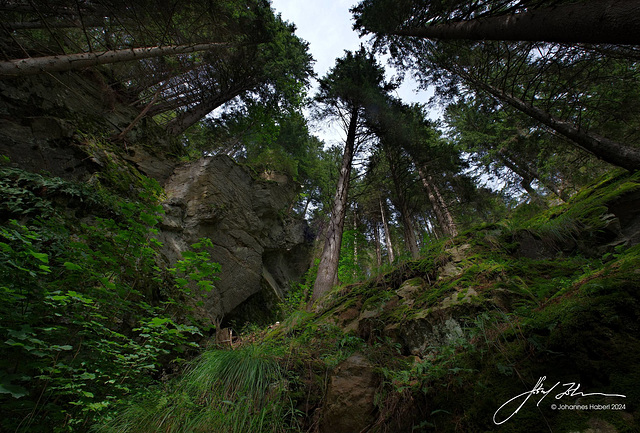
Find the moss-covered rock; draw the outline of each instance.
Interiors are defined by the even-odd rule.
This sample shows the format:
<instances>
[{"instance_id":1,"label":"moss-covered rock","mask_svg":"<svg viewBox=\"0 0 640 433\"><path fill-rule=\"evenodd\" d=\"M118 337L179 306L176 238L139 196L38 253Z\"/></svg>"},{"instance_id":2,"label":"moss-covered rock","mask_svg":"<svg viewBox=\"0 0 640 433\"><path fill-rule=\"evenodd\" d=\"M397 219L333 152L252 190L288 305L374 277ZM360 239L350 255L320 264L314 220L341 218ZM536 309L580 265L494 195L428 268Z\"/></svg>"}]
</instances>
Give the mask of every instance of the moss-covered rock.
<instances>
[{"instance_id":1,"label":"moss-covered rock","mask_svg":"<svg viewBox=\"0 0 640 433\"><path fill-rule=\"evenodd\" d=\"M640 220L640 208L632 206L638 186L638 175L614 174L582 191L566 205L553 208L531 220L478 227L445 244L434 246L431 255L402 265L392 271L364 283L338 288L319 304L317 314L281 333L284 344L313 346L303 356L312 359L329 359L341 339L358 337L367 345L359 350L375 367L381 383L376 396L377 420L366 430L374 432L526 432L533 431L584 432L629 432L638 430L640 369L640 249L633 233ZM504 403L535 389L537 385L551 391L547 397L539 390L517 411L523 397L500 409ZM316 395L318 403L309 413L322 406L323 421L332 414ZM322 323L335 327L331 334L307 331L321 329ZM328 382L338 375L328 367Z\"/></svg>"}]
</instances>

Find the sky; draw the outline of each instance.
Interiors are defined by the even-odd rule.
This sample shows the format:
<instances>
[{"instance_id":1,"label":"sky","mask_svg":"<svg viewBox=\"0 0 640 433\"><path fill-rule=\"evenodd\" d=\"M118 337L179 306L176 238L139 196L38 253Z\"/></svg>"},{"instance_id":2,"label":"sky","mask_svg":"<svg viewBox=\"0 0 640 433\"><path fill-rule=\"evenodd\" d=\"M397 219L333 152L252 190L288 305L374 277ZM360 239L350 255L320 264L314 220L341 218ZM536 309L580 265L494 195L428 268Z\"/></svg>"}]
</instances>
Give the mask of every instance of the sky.
<instances>
[{"instance_id":1,"label":"sky","mask_svg":"<svg viewBox=\"0 0 640 433\"><path fill-rule=\"evenodd\" d=\"M271 0L273 9L287 21L294 23L297 27L296 35L309 43L310 52L316 61L314 68L318 77L323 77L334 64L337 58L343 57L345 50L355 51L359 48L361 43L365 43L366 39L359 39L358 34L352 30L352 16L348 9L357 4L358 0ZM426 103L432 94L420 89L416 95L417 84L412 81L406 81L397 91L397 96L408 103L415 102ZM323 124L312 126L312 132L328 144L333 144L342 141L342 131L323 122ZM387 78L393 76L395 71L384 62L380 62L387 68ZM310 92L312 96L315 92L315 85Z\"/></svg>"}]
</instances>

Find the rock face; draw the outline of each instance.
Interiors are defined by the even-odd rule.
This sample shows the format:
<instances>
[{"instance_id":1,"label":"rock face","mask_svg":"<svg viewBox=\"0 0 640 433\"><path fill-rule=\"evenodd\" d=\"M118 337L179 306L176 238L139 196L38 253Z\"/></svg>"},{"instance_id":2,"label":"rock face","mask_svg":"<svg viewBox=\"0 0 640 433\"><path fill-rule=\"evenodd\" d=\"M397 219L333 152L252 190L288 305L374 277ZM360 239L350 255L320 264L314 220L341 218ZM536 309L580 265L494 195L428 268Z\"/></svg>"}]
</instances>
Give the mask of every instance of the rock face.
<instances>
[{"instance_id":1,"label":"rock face","mask_svg":"<svg viewBox=\"0 0 640 433\"><path fill-rule=\"evenodd\" d=\"M12 166L35 172L45 171L68 180L86 182L97 174L129 192L134 190L127 180L142 173L166 185L166 216L160 236L165 245L163 253L169 264L181 259L181 253L203 236L210 238L216 246L211 252L213 259L222 265L222 274L215 291L195 313L200 316L241 320L248 319L258 322L267 320L269 307L280 299L291 281L299 278L309 266L310 236L305 222L286 216L297 192L295 184L285 176L276 176L269 180L256 179L250 173L227 157L206 158L194 163L176 168L177 141L165 135L162 128L150 121L133 122L139 112L112 90L101 75L90 71L85 73L65 73L0 81L0 155L7 155ZM126 140L113 139L127 129Z\"/></svg>"},{"instance_id":2,"label":"rock face","mask_svg":"<svg viewBox=\"0 0 640 433\"><path fill-rule=\"evenodd\" d=\"M11 165L35 172L44 171L67 180L86 181L95 173L104 169L104 149L97 149L87 145L87 136L106 137L116 135L129 127L139 112L112 90L100 74L89 71L81 73L66 73L28 77L10 80L0 80L0 154L9 157ZM116 152L144 174L162 183L171 173L176 163L166 153L171 147L169 140L158 126L144 120L128 133L126 143L118 142L109 149L110 153ZM153 145L153 152L142 147L142 142Z\"/></svg>"},{"instance_id":3,"label":"rock face","mask_svg":"<svg viewBox=\"0 0 640 433\"><path fill-rule=\"evenodd\" d=\"M167 200L164 205L166 214L159 239L165 244L163 252L168 262L174 263L189 246L203 237L210 238L215 246L210 252L212 259L222 265L222 272L212 295L204 298L204 314L212 318L224 316L226 322L234 318L237 322L267 320L269 307L282 298L290 281L299 278L308 268L312 240L305 221L287 216L288 208L295 197L296 189L292 181L282 176L273 181L253 177L249 171L226 156L204 158L176 169L165 185Z\"/></svg>"},{"instance_id":4,"label":"rock face","mask_svg":"<svg viewBox=\"0 0 640 433\"><path fill-rule=\"evenodd\" d=\"M327 392L320 428L320 433L355 433L363 431L375 421L375 395L378 384L378 380L369 361L362 354L356 353L339 364L331 377Z\"/></svg>"}]
</instances>

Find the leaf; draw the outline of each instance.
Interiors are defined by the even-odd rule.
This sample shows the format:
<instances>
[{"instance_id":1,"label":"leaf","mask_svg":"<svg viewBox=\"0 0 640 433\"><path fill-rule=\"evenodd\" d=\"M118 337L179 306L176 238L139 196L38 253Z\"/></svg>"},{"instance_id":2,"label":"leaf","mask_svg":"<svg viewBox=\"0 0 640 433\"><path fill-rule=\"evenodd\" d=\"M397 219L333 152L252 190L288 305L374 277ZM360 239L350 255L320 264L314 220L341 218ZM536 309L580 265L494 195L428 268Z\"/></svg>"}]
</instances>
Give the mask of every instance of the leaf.
<instances>
[{"instance_id":1,"label":"leaf","mask_svg":"<svg viewBox=\"0 0 640 433\"><path fill-rule=\"evenodd\" d=\"M30 326L26 325L23 325L21 330L17 331L18 330L10 330L8 331L9 335L20 340L24 340L28 338L29 335L33 335L33 332Z\"/></svg>"},{"instance_id":2,"label":"leaf","mask_svg":"<svg viewBox=\"0 0 640 433\"><path fill-rule=\"evenodd\" d=\"M176 282L178 286L179 287L181 288L187 285L189 281L187 279L183 278L176 278Z\"/></svg>"},{"instance_id":3,"label":"leaf","mask_svg":"<svg viewBox=\"0 0 640 433\"><path fill-rule=\"evenodd\" d=\"M149 326L153 327L157 327L164 326L167 322L171 322L171 319L169 318L163 318L155 317L149 322Z\"/></svg>"},{"instance_id":4,"label":"leaf","mask_svg":"<svg viewBox=\"0 0 640 433\"><path fill-rule=\"evenodd\" d=\"M25 388L17 385L9 384L0 384L0 394L11 394L12 397L17 399L25 396L29 393Z\"/></svg>"},{"instance_id":5,"label":"leaf","mask_svg":"<svg viewBox=\"0 0 640 433\"><path fill-rule=\"evenodd\" d=\"M68 270L73 271L77 271L82 269L82 267L76 264L70 262L66 262L62 265Z\"/></svg>"},{"instance_id":6,"label":"leaf","mask_svg":"<svg viewBox=\"0 0 640 433\"><path fill-rule=\"evenodd\" d=\"M28 251L30 255L44 263L48 263L49 262L48 255L44 253L40 253L30 250Z\"/></svg>"},{"instance_id":7,"label":"leaf","mask_svg":"<svg viewBox=\"0 0 640 433\"><path fill-rule=\"evenodd\" d=\"M145 223L150 226L153 226L158 223L158 218L150 214L144 213L146 212L141 212L140 217L141 220Z\"/></svg>"},{"instance_id":8,"label":"leaf","mask_svg":"<svg viewBox=\"0 0 640 433\"><path fill-rule=\"evenodd\" d=\"M432 411L430 415L434 415L439 413L452 414L448 411L443 409L437 409L433 411Z\"/></svg>"},{"instance_id":9,"label":"leaf","mask_svg":"<svg viewBox=\"0 0 640 433\"><path fill-rule=\"evenodd\" d=\"M52 348L52 349L60 351L68 351L73 349L74 348L70 345L61 345L63 346L58 345L54 345L50 347Z\"/></svg>"}]
</instances>

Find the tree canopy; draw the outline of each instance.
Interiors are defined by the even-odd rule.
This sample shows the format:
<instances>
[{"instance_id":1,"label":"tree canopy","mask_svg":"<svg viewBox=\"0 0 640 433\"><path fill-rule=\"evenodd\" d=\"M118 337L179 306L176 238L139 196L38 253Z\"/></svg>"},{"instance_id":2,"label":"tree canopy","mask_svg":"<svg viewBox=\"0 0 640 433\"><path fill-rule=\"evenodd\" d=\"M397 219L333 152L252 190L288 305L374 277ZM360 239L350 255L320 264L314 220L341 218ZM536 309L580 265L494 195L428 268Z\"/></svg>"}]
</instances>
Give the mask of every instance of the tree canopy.
<instances>
[{"instance_id":1,"label":"tree canopy","mask_svg":"<svg viewBox=\"0 0 640 433\"><path fill-rule=\"evenodd\" d=\"M157 0L137 2L105 2L97 0L79 4L74 8L66 7L63 3L35 1L26 5L17 2L8 4L3 12L8 22L4 29L3 50L7 59L0 62L0 78L20 77L25 75L75 70L98 65L109 65L112 84L125 89L148 117L154 117L165 125L170 134L179 135L217 108L237 98L258 99L267 105L298 104L312 74L312 61L307 44L294 35L295 27L274 14L267 1L253 0L244 5L228 2L203 0L190 2L186 5L170 4Z\"/></svg>"}]
</instances>

